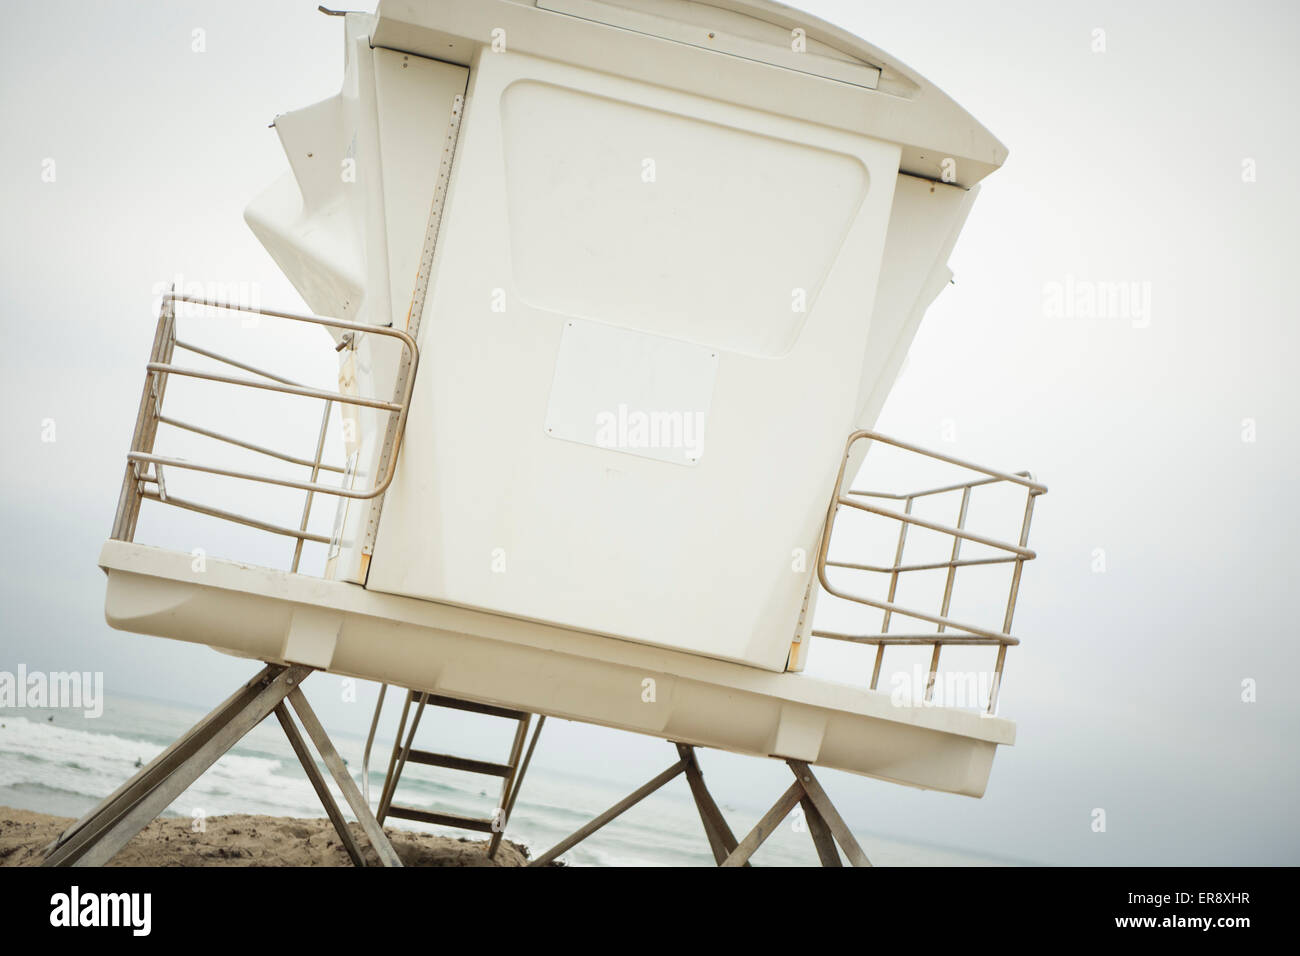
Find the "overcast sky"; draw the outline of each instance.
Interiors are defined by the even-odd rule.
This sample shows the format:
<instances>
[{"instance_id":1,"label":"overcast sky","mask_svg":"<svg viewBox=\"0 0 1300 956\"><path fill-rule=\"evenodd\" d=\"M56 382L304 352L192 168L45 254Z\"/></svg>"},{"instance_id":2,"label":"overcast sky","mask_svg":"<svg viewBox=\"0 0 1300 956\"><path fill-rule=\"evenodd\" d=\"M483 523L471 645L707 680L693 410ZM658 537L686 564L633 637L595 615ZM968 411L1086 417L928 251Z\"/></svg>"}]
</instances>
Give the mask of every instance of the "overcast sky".
<instances>
[{"instance_id":1,"label":"overcast sky","mask_svg":"<svg viewBox=\"0 0 1300 956\"><path fill-rule=\"evenodd\" d=\"M950 263L957 277L930 311L878 426L884 431L1006 469L1032 468L1052 489L1036 511L1033 545L1042 557L1027 568L1000 712L1018 722L1018 744L998 752L987 797L977 801L828 772L827 786L853 822L882 833L1021 858L1078 863L1300 863L1296 737L1300 721L1295 603L1300 394L1293 369L1300 351L1295 289L1300 190L1296 183L1299 13L1293 3L929 3L918 9L894 3L801 0L801 6L862 36L939 84L1010 147L1009 163L988 179ZM334 94L341 80L342 21L317 14L314 2L54 2L11 6L0 42L0 209L0 315L4 332L2 520L13 533L0 561L0 668L105 671L109 689L207 706L224 697L251 667L200 647L113 632L104 624L98 551L109 530L153 327L154 285L177 275L256 284L265 305L303 307L241 220L245 204L285 169L272 117ZM555 721L538 752L538 763L638 784L672 761L663 742ZM721 799L780 793L787 771L774 763L710 753L703 760ZM1137 315L1090 317L1055 308L1055 292L1099 282L1133 283L1148 306ZM337 702L334 677L308 688L331 728L364 734L370 706ZM1107 832L1091 831L1093 808L1107 810ZM810 671L825 674L834 654L814 655ZM1257 702L1241 701L1245 679L1257 680ZM206 52L192 52L193 30L205 30ZM52 418L57 440L41 441Z\"/></svg>"}]
</instances>

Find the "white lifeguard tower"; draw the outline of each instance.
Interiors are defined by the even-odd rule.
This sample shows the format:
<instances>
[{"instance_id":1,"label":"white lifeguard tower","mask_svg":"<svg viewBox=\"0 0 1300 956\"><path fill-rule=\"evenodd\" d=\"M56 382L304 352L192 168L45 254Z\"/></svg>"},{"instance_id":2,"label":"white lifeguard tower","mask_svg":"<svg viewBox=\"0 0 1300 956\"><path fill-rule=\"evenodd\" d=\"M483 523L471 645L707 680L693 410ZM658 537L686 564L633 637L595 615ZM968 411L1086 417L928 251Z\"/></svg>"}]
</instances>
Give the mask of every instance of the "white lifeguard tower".
<instances>
[{"instance_id":1,"label":"white lifeguard tower","mask_svg":"<svg viewBox=\"0 0 1300 956\"><path fill-rule=\"evenodd\" d=\"M666 781L685 773L718 863L742 865L781 818L802 803L822 863L867 860L811 771L816 765L974 797L984 793L996 747L1014 742L1014 724L995 711L1035 500L1046 489L1027 474L992 471L870 432L927 307L951 278L946 262L983 178L1004 162L1006 149L947 96L879 50L831 25L767 0L381 0L377 14L346 13L344 86L338 95L275 120L291 171L247 207L247 222L316 315L305 316L174 292L164 297L112 536L99 559L108 576L106 615L114 628L206 644L268 664L257 678L72 829L50 850L50 863L103 862L262 718L277 714L356 861L360 859L284 701L293 705L384 862L397 862L377 822L389 815L492 832L495 851L546 715L659 736L677 746L677 763L536 861L546 863ZM377 814L349 777L297 685L316 669L397 685L407 693ZM318 423L291 449L182 417L163 405L169 381L316 403ZM338 389L310 387L282 371L277 353L231 356L187 338L184 327L247 317L327 329L320 348L338 353ZM696 746L786 760L796 781L748 836L737 841L703 784ZM293 543L282 569L215 554L196 572L190 552L135 541L141 510L177 507ZM476 820L394 803L396 780L409 761L491 774L504 781L497 814ZM511 755L499 765L416 748L421 710L434 703L517 720ZM978 706L931 705L944 647L983 647L991 680ZM919 490L853 488L869 447L919 458L957 472ZM859 686L801 675L811 648L825 638L875 647ZM930 654L922 696L905 706L878 685L887 646L923 646ZM1008 490L1020 496L1009 535L971 524L972 503ZM960 570L1006 574L971 606L989 614L959 619L953 601ZM277 520L237 507L244 490L261 485L297 496L292 516ZM905 604L908 582L927 575L939 585L931 605ZM204 501L181 494L181 477L198 474L221 491ZM171 433L208 442L206 458L167 451ZM223 458L222 447L268 459L260 470ZM813 629L820 592L839 623ZM331 522L311 509L324 496L337 502Z\"/></svg>"}]
</instances>

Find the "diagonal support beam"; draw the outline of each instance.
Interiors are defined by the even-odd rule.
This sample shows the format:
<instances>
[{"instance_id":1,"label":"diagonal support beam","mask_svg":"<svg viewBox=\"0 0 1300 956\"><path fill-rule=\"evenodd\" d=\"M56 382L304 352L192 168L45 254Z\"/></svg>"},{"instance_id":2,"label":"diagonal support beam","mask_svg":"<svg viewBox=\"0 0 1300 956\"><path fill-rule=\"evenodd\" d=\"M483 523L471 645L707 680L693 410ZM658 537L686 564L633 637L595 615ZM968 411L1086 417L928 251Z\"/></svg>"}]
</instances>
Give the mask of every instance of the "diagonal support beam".
<instances>
[{"instance_id":1,"label":"diagonal support beam","mask_svg":"<svg viewBox=\"0 0 1300 956\"><path fill-rule=\"evenodd\" d=\"M842 862L836 849L834 839L826 822L806 793L800 802L804 812L805 818L822 867L842 867Z\"/></svg>"},{"instance_id":2,"label":"diagonal support beam","mask_svg":"<svg viewBox=\"0 0 1300 956\"><path fill-rule=\"evenodd\" d=\"M190 757L237 713L248 705L259 691L280 669L274 665L268 665L151 761L138 773L124 783L67 829L44 850L47 860L58 849L63 857L72 853L106 825L113 809L123 812L162 780L172 768Z\"/></svg>"},{"instance_id":3,"label":"diagonal support beam","mask_svg":"<svg viewBox=\"0 0 1300 956\"><path fill-rule=\"evenodd\" d=\"M530 863L533 867L547 865L680 774L685 774L715 859L719 866L730 867L750 866L749 860L796 806L802 806L821 865L829 867L842 867L843 863L836 848L837 841L852 866L872 866L807 763L791 759L786 760L796 779L746 836L738 842L705 785L693 745L677 743L679 761Z\"/></svg>"},{"instance_id":4,"label":"diagonal support beam","mask_svg":"<svg viewBox=\"0 0 1300 956\"><path fill-rule=\"evenodd\" d=\"M295 687L288 696L289 701L357 819L382 865L392 867L402 867L401 861L347 770L345 765L300 689Z\"/></svg>"},{"instance_id":5,"label":"diagonal support beam","mask_svg":"<svg viewBox=\"0 0 1300 956\"><path fill-rule=\"evenodd\" d=\"M822 866L838 867L843 865L834 845L838 842L852 866L871 866L870 862L807 764L803 761L786 760L797 779L731 853L719 865L729 867L743 865L797 805L801 805Z\"/></svg>"},{"instance_id":6,"label":"diagonal support beam","mask_svg":"<svg viewBox=\"0 0 1300 956\"><path fill-rule=\"evenodd\" d=\"M686 776L709 843L717 864L721 865L728 855L735 850L738 844L735 837L707 788L699 766L694 747L679 743L675 745L682 759L686 763Z\"/></svg>"},{"instance_id":7,"label":"diagonal support beam","mask_svg":"<svg viewBox=\"0 0 1300 956\"><path fill-rule=\"evenodd\" d=\"M760 820L750 832L726 858L719 866L725 867L739 867L745 863L800 801L804 794L801 784L797 779Z\"/></svg>"},{"instance_id":8,"label":"diagonal support beam","mask_svg":"<svg viewBox=\"0 0 1300 956\"><path fill-rule=\"evenodd\" d=\"M786 761L795 775L796 779L842 849L851 864L856 867L863 866L868 867L872 865L817 779L813 774L808 764L802 761L790 759Z\"/></svg>"},{"instance_id":9,"label":"diagonal support beam","mask_svg":"<svg viewBox=\"0 0 1300 956\"><path fill-rule=\"evenodd\" d=\"M686 767L685 759L678 762L617 803L572 834L561 841L540 857L530 863L530 867L548 865L565 852L595 832L685 771Z\"/></svg>"},{"instance_id":10,"label":"diagonal support beam","mask_svg":"<svg viewBox=\"0 0 1300 956\"><path fill-rule=\"evenodd\" d=\"M42 865L102 866L187 789L209 768L273 710L312 669L301 665L283 667L258 689L252 699L232 714L222 714L213 730L191 755L177 762L170 760L148 775L147 786L140 788L128 783L121 797L112 801L93 819L86 822L80 832L46 857Z\"/></svg>"},{"instance_id":11,"label":"diagonal support beam","mask_svg":"<svg viewBox=\"0 0 1300 956\"><path fill-rule=\"evenodd\" d=\"M275 709L274 713L300 762L353 864L358 867L366 865L359 848L321 774L309 749L286 707L282 701Z\"/></svg>"},{"instance_id":12,"label":"diagonal support beam","mask_svg":"<svg viewBox=\"0 0 1300 956\"><path fill-rule=\"evenodd\" d=\"M274 712L354 863L364 863L361 853L284 701L290 701L384 865L402 865L298 686L314 669L308 666L271 664L205 717L167 749L71 827L47 850L42 866L102 866L268 715Z\"/></svg>"}]
</instances>

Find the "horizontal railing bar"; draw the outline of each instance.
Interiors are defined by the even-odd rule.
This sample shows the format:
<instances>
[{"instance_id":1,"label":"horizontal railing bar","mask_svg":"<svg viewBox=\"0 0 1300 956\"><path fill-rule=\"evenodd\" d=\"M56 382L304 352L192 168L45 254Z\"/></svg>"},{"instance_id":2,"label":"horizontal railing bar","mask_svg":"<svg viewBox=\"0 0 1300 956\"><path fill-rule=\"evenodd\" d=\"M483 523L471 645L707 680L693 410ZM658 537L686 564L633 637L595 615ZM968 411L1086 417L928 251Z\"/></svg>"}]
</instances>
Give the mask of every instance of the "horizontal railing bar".
<instances>
[{"instance_id":1,"label":"horizontal railing bar","mask_svg":"<svg viewBox=\"0 0 1300 956\"><path fill-rule=\"evenodd\" d=\"M244 312L329 327L338 328L400 339L411 349L413 354L418 354L418 348L413 338L403 330L387 326L379 326L333 318L326 318L252 307L189 296L168 291L162 297L162 301L185 302L222 310Z\"/></svg>"},{"instance_id":2,"label":"horizontal railing bar","mask_svg":"<svg viewBox=\"0 0 1300 956\"><path fill-rule=\"evenodd\" d=\"M1013 553L1026 560L1033 560L1037 554L1032 550L992 539L963 530L922 519L912 515L880 508L860 502L853 501L841 496L838 503L873 514L926 528L930 530L967 540Z\"/></svg>"},{"instance_id":3,"label":"horizontal railing bar","mask_svg":"<svg viewBox=\"0 0 1300 956\"><path fill-rule=\"evenodd\" d=\"M376 497L384 491L382 487L360 492L340 487L311 482L280 478L191 462L187 460L137 452L132 452L127 455L129 461L145 462L269 484L353 499L368 499Z\"/></svg>"},{"instance_id":4,"label":"horizontal railing bar","mask_svg":"<svg viewBox=\"0 0 1300 956\"><path fill-rule=\"evenodd\" d=\"M155 420L160 424L165 424L202 435L291 463L307 467L312 467L318 464L309 459L297 457L195 425L165 416L159 415ZM341 474L345 472L345 467L320 463L319 469Z\"/></svg>"},{"instance_id":5,"label":"horizontal railing bar","mask_svg":"<svg viewBox=\"0 0 1300 956\"><path fill-rule=\"evenodd\" d=\"M981 559L963 559L952 561L889 567L884 567L846 562L826 561L827 566L847 569L887 573L942 569L972 566L1011 563L1022 560L1018 557L1000 557Z\"/></svg>"},{"instance_id":6,"label":"horizontal railing bar","mask_svg":"<svg viewBox=\"0 0 1300 956\"><path fill-rule=\"evenodd\" d=\"M1030 489L1036 494L1047 493L1047 487L1022 474L1003 473L965 460L953 457L894 439L869 430L859 430L849 437L849 446L863 438L880 442L999 479L1015 483Z\"/></svg>"},{"instance_id":7,"label":"horizontal railing bar","mask_svg":"<svg viewBox=\"0 0 1300 956\"><path fill-rule=\"evenodd\" d=\"M920 498L964 489L984 486L1001 482L1002 478L983 478L905 494L851 489L846 494L868 497L901 500ZM1030 472L1018 472L1014 474L1024 477L1030 477Z\"/></svg>"},{"instance_id":8,"label":"horizontal railing bar","mask_svg":"<svg viewBox=\"0 0 1300 956\"><path fill-rule=\"evenodd\" d=\"M169 495L165 498L154 492L142 491L141 497L190 511L207 515L287 537L325 544L329 544L331 539L327 536L312 533L273 524Z\"/></svg>"},{"instance_id":9,"label":"horizontal railing bar","mask_svg":"<svg viewBox=\"0 0 1300 956\"><path fill-rule=\"evenodd\" d=\"M164 381L167 373L187 375L212 381L301 395L341 404L374 408L397 414L388 427L399 442L407 420L419 359L419 349L413 336L405 330L389 326L381 326L334 318L325 318L223 302L169 292L162 297L165 310L177 302L186 302L218 310L256 314L325 327L398 339L406 353L409 366L399 401L390 402L349 396L341 393L312 390L284 385L275 388L259 382L184 369L150 367L150 371L161 373ZM275 479L270 477L199 465L176 459L158 459L156 463L278 485L354 499L373 499L385 493L395 477L396 455L389 458L385 471L373 488L357 492L315 483ZM275 380L280 378L257 369L256 373ZM141 461L149 461L148 457L137 457Z\"/></svg>"},{"instance_id":10,"label":"horizontal railing bar","mask_svg":"<svg viewBox=\"0 0 1300 956\"><path fill-rule=\"evenodd\" d=\"M811 636L857 643L884 645L924 646L954 644L984 646L1017 645L1021 642L1016 637L993 638L976 635L955 635L948 632L925 634L902 634L850 635L827 631L813 630Z\"/></svg>"},{"instance_id":11,"label":"horizontal railing bar","mask_svg":"<svg viewBox=\"0 0 1300 956\"><path fill-rule=\"evenodd\" d=\"M822 586L832 596L911 618L994 639L1000 642L1013 637L1009 634L995 632L985 628L959 622L947 617L906 608L892 602L846 593L833 588L825 579L824 566L818 569Z\"/></svg>"},{"instance_id":12,"label":"horizontal railing bar","mask_svg":"<svg viewBox=\"0 0 1300 956\"><path fill-rule=\"evenodd\" d=\"M221 383L253 388L371 408L392 412L401 412L405 408L402 404L347 395L342 393L296 386L266 383L244 378L171 365L167 363L152 362L145 365L148 371L159 372Z\"/></svg>"},{"instance_id":13,"label":"horizontal railing bar","mask_svg":"<svg viewBox=\"0 0 1300 956\"><path fill-rule=\"evenodd\" d=\"M247 371L284 384L300 387L306 387L302 383L267 371L257 367L177 339L174 343L174 347L207 357L227 365Z\"/></svg>"}]
</instances>

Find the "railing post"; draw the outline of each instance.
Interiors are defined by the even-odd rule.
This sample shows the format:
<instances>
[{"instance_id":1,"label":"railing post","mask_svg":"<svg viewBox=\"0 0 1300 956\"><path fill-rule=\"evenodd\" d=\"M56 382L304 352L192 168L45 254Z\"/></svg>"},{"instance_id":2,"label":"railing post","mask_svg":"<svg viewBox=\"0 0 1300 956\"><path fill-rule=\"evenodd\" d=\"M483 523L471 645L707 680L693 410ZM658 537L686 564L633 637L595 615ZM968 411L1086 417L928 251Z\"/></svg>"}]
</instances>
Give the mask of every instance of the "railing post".
<instances>
[{"instance_id":1,"label":"railing post","mask_svg":"<svg viewBox=\"0 0 1300 956\"><path fill-rule=\"evenodd\" d=\"M893 567L891 571L887 600L890 605L894 603L905 546L907 532L909 525L905 522L901 522ZM876 690L883 660L884 642L877 645L877 652L872 675L871 689ZM892 609L886 609L883 614L881 634L888 634L892 614ZM908 496L905 503L904 513L910 516L915 498Z\"/></svg>"},{"instance_id":2,"label":"railing post","mask_svg":"<svg viewBox=\"0 0 1300 956\"><path fill-rule=\"evenodd\" d=\"M147 371L130 447L133 452L151 452L156 435L158 416L166 383L166 372ZM133 540L140 509L142 477L137 462L128 459L111 535L112 539L128 541ZM150 357L150 364L170 362L175 340L175 310L173 299L164 297L160 310Z\"/></svg>"},{"instance_id":3,"label":"railing post","mask_svg":"<svg viewBox=\"0 0 1300 956\"><path fill-rule=\"evenodd\" d=\"M318 480L333 402L326 401L311 471L310 481L314 483ZM315 492L309 489L306 493L303 511L298 531L305 533L307 530ZM297 537L290 571L295 574L298 570L304 545L304 538L302 534Z\"/></svg>"},{"instance_id":4,"label":"railing post","mask_svg":"<svg viewBox=\"0 0 1300 956\"><path fill-rule=\"evenodd\" d=\"M1003 633L1010 633L1024 561L1023 557L1017 556L1013 566L1012 579L1003 624ZM1001 644L998 651L993 680L991 684L987 713L995 714L1006 655L1006 644ZM1035 496L1035 490L1029 488L1019 541L1022 548L1027 546Z\"/></svg>"},{"instance_id":5,"label":"railing post","mask_svg":"<svg viewBox=\"0 0 1300 956\"><path fill-rule=\"evenodd\" d=\"M959 556L962 538L954 537L950 560L940 612L940 616L945 618L948 616ZM931 659L924 699L927 703L932 699L942 644L936 641ZM967 516L972 487L968 485L963 488L956 528L963 531ZM938 633L943 633L947 625L940 623L938 627Z\"/></svg>"}]
</instances>

